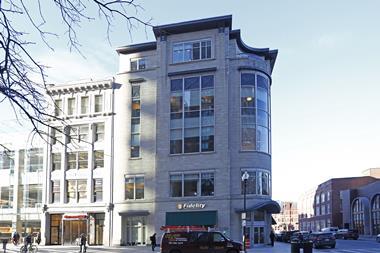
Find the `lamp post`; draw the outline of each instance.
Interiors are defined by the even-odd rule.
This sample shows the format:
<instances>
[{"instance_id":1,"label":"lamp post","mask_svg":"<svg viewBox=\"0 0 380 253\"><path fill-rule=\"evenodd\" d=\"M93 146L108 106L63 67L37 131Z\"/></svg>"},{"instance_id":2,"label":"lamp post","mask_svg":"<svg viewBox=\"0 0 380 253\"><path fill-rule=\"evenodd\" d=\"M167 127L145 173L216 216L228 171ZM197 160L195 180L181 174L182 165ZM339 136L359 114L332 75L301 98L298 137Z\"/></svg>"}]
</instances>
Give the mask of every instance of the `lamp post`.
<instances>
[{"instance_id":1,"label":"lamp post","mask_svg":"<svg viewBox=\"0 0 380 253\"><path fill-rule=\"evenodd\" d=\"M242 176L243 186L244 205L244 209L243 224L243 247L245 253L246 251L246 194L247 180L249 179L249 175L247 171L245 171Z\"/></svg>"}]
</instances>

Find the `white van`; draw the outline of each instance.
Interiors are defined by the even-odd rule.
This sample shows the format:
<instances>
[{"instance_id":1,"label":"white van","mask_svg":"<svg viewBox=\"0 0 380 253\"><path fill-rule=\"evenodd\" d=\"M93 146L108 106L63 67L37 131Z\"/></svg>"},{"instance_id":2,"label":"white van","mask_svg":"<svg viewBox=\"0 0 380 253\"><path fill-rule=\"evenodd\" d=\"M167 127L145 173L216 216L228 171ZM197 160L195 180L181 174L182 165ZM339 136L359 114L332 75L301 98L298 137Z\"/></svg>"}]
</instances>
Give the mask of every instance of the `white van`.
<instances>
[{"instance_id":1,"label":"white van","mask_svg":"<svg viewBox=\"0 0 380 253\"><path fill-rule=\"evenodd\" d=\"M333 233L334 236L338 231L340 229L337 227L327 227L322 229L321 228L321 232L329 232Z\"/></svg>"}]
</instances>

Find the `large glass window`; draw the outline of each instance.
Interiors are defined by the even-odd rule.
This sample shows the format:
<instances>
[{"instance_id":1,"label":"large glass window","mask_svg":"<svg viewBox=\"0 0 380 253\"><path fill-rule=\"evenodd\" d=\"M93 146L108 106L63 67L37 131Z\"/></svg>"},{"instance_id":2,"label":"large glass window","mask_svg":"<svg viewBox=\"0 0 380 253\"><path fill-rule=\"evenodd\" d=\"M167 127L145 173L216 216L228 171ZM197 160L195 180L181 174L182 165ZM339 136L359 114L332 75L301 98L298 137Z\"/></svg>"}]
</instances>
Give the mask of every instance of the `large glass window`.
<instances>
[{"instance_id":1,"label":"large glass window","mask_svg":"<svg viewBox=\"0 0 380 253\"><path fill-rule=\"evenodd\" d=\"M52 203L59 203L60 201L60 181L54 181L50 182L52 183Z\"/></svg>"},{"instance_id":2,"label":"large glass window","mask_svg":"<svg viewBox=\"0 0 380 253\"><path fill-rule=\"evenodd\" d=\"M75 100L76 102L75 98L68 98L68 115L73 115L75 112Z\"/></svg>"},{"instance_id":3,"label":"large glass window","mask_svg":"<svg viewBox=\"0 0 380 253\"><path fill-rule=\"evenodd\" d=\"M68 180L66 181L67 185L67 202L69 203L86 202L87 200L87 180L83 179L79 179L81 180Z\"/></svg>"},{"instance_id":4,"label":"large glass window","mask_svg":"<svg viewBox=\"0 0 380 253\"><path fill-rule=\"evenodd\" d=\"M270 153L270 102L269 83L267 78L259 74L251 73L241 73L241 146L242 150L246 150L251 151L255 150Z\"/></svg>"},{"instance_id":5,"label":"large glass window","mask_svg":"<svg viewBox=\"0 0 380 253\"><path fill-rule=\"evenodd\" d=\"M27 152L27 167L29 172L33 172L42 171L43 167L43 149L37 148L32 148L34 149L29 149Z\"/></svg>"},{"instance_id":6,"label":"large glass window","mask_svg":"<svg viewBox=\"0 0 380 253\"><path fill-rule=\"evenodd\" d=\"M81 151L77 152L70 152L66 154L67 164L67 170L74 169L87 169L88 167L88 152L86 151Z\"/></svg>"},{"instance_id":7,"label":"large glass window","mask_svg":"<svg viewBox=\"0 0 380 253\"><path fill-rule=\"evenodd\" d=\"M140 112L141 108L140 101L140 86L132 86L132 106L131 127L131 157L139 157L140 155L140 137L141 133L140 122Z\"/></svg>"},{"instance_id":8,"label":"large glass window","mask_svg":"<svg viewBox=\"0 0 380 253\"><path fill-rule=\"evenodd\" d=\"M380 194L379 194L375 196L372 201L372 208L371 206L372 214L372 229L373 233L371 234L375 235L380 234Z\"/></svg>"},{"instance_id":9,"label":"large glass window","mask_svg":"<svg viewBox=\"0 0 380 253\"><path fill-rule=\"evenodd\" d=\"M86 124L84 125L70 126L69 131L69 133L70 137L68 142L76 143L77 142L88 142L89 140L89 125Z\"/></svg>"},{"instance_id":10,"label":"large glass window","mask_svg":"<svg viewBox=\"0 0 380 253\"><path fill-rule=\"evenodd\" d=\"M210 38L205 40L187 42L175 43L173 46L172 55L173 53L173 63L192 61L196 60L205 59L210 59L211 57L211 42Z\"/></svg>"},{"instance_id":11,"label":"large glass window","mask_svg":"<svg viewBox=\"0 0 380 253\"><path fill-rule=\"evenodd\" d=\"M21 197L20 202L22 207L37 207L37 203L38 205L42 203L42 185L36 184L30 184L28 185L24 185L20 186L20 190L22 194L20 197Z\"/></svg>"},{"instance_id":12,"label":"large glass window","mask_svg":"<svg viewBox=\"0 0 380 253\"><path fill-rule=\"evenodd\" d=\"M214 172L206 172L204 173L178 173L170 175L170 197L184 197L207 196L214 196Z\"/></svg>"},{"instance_id":13,"label":"large glass window","mask_svg":"<svg viewBox=\"0 0 380 253\"><path fill-rule=\"evenodd\" d=\"M125 179L125 199L127 200L140 199L144 199L144 177L142 176L126 176Z\"/></svg>"},{"instance_id":14,"label":"large glass window","mask_svg":"<svg viewBox=\"0 0 380 253\"><path fill-rule=\"evenodd\" d=\"M13 184L12 186L8 186L0 187L0 208L13 208Z\"/></svg>"},{"instance_id":15,"label":"large glass window","mask_svg":"<svg viewBox=\"0 0 380 253\"><path fill-rule=\"evenodd\" d=\"M144 70L146 67L146 58L132 58L130 61L130 67L131 71L142 70Z\"/></svg>"},{"instance_id":16,"label":"large glass window","mask_svg":"<svg viewBox=\"0 0 380 253\"><path fill-rule=\"evenodd\" d=\"M249 177L246 182L246 194L268 195L270 195L271 185L271 179L270 174L269 172L265 170L253 169L242 169L240 179L247 170ZM244 194L244 181L242 181L241 184L241 193Z\"/></svg>"},{"instance_id":17,"label":"large glass window","mask_svg":"<svg viewBox=\"0 0 380 253\"><path fill-rule=\"evenodd\" d=\"M354 201L352 213L353 217L353 223L354 229L357 229L359 234L364 234L364 224L365 220L364 213L364 207L363 203L361 199L357 199Z\"/></svg>"},{"instance_id":18,"label":"large glass window","mask_svg":"<svg viewBox=\"0 0 380 253\"><path fill-rule=\"evenodd\" d=\"M170 153L172 154L201 152L214 151L214 76L210 75L204 76L191 77L180 79L175 79L171 80L171 96L170 103L171 111L170 130Z\"/></svg>"}]
</instances>

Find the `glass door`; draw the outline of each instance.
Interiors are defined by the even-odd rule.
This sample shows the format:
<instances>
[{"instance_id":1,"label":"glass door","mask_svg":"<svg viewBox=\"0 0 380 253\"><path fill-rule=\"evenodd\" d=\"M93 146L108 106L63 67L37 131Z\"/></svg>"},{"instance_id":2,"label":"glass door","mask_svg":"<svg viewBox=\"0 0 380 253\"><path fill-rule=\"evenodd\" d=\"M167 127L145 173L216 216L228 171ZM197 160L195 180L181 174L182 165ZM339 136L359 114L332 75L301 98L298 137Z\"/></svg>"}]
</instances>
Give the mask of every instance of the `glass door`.
<instances>
[{"instance_id":1,"label":"glass door","mask_svg":"<svg viewBox=\"0 0 380 253\"><path fill-rule=\"evenodd\" d=\"M261 226L253 227L253 242L254 246L261 245L263 245L265 240L264 227Z\"/></svg>"},{"instance_id":2,"label":"glass door","mask_svg":"<svg viewBox=\"0 0 380 253\"><path fill-rule=\"evenodd\" d=\"M127 229L126 233L127 241L126 239L127 245L131 246L144 245L146 244L146 226L145 217L136 216L134 217L128 217L127 220Z\"/></svg>"}]
</instances>

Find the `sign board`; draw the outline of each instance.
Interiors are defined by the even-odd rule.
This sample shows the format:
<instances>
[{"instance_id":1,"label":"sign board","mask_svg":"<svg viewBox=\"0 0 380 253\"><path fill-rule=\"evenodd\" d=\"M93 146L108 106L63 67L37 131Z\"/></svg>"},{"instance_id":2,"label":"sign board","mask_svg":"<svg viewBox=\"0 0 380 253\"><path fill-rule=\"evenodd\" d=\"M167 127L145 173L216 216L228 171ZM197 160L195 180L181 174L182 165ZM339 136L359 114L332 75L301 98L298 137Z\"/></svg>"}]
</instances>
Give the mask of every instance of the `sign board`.
<instances>
[{"instance_id":1,"label":"sign board","mask_svg":"<svg viewBox=\"0 0 380 253\"><path fill-rule=\"evenodd\" d=\"M242 220L242 227L245 227L246 225L246 220Z\"/></svg>"},{"instance_id":2,"label":"sign board","mask_svg":"<svg viewBox=\"0 0 380 253\"><path fill-rule=\"evenodd\" d=\"M179 203L177 204L177 208L178 210L191 209L203 209L207 206L206 205L205 203Z\"/></svg>"}]
</instances>

